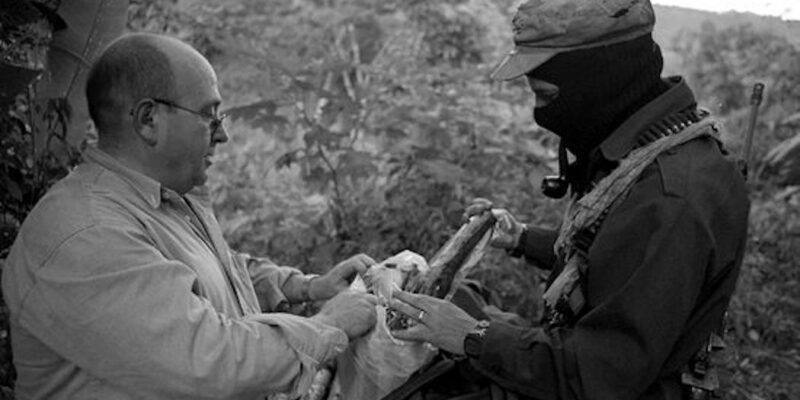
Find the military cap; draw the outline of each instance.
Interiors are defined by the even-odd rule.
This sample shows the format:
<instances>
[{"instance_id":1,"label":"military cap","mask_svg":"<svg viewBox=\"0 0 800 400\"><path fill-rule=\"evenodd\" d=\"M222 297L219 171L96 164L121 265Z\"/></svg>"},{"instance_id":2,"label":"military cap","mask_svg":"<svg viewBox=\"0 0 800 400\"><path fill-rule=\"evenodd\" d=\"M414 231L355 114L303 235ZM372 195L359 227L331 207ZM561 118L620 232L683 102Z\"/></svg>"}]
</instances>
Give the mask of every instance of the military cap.
<instances>
[{"instance_id":1,"label":"military cap","mask_svg":"<svg viewBox=\"0 0 800 400\"><path fill-rule=\"evenodd\" d=\"M557 54L564 52L610 45L634 39L651 32L655 21L654 12L649 0L530 0L520 5L512 21L515 47L492 71L491 77L496 80L509 80L523 75L539 66Z\"/></svg>"}]
</instances>

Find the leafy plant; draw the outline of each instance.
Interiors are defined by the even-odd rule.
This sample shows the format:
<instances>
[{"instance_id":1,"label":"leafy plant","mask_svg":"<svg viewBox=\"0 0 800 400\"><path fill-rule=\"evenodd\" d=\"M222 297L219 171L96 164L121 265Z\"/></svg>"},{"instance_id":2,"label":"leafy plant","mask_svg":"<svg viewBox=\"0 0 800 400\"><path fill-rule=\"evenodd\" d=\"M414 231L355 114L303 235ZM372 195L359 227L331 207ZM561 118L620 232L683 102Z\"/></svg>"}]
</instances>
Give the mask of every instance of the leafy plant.
<instances>
[{"instance_id":1,"label":"leafy plant","mask_svg":"<svg viewBox=\"0 0 800 400\"><path fill-rule=\"evenodd\" d=\"M316 222L306 221L300 235L288 239L276 234L248 231L247 251L259 250L252 237L268 238L261 250L287 262L314 269L315 260L329 260L360 249L382 258L407 247L426 254L438 248L459 224L463 205L478 191L496 199L513 186L492 185L496 193L490 193L491 174L540 176L548 169L544 160L552 160L551 143L536 129L524 128L530 136L508 134L523 124L507 117L507 99L526 96L521 90L488 98L492 84L473 67L477 59L448 59L431 66L430 47L423 45L429 36L441 40L443 19L420 18L431 13L432 6L424 3L401 10L354 2L343 2L334 7L299 8L275 20L268 14L244 13L235 6L231 10L235 35L219 48L233 49L218 68L225 75L239 56L256 65L251 79L270 89L258 99L229 109L239 127L249 125L272 139L235 137L229 151L239 145L269 154L284 179L300 179L278 193L267 188L256 192L268 195L252 202L241 197L261 183L231 182L215 187L219 215L224 225L229 210L239 215L233 221L245 221L245 210L266 201L287 204L281 197L306 190L317 205L324 204L324 211L316 212ZM479 33L481 24L444 4L437 15L456 15L455 21ZM273 26L278 34L264 43L246 26ZM238 84L233 91L241 96L255 86ZM233 155L217 164L228 175L230 161L237 157ZM247 231L254 221L233 224L237 232ZM519 183L529 195L537 190L524 178ZM246 160L267 163L265 156L252 154ZM521 195L506 203L510 207L525 196ZM296 56L309 52L305 63ZM478 47L479 34L469 39ZM296 51L284 56L284 46ZM262 175L273 167L261 165ZM233 198L246 204L230 205ZM233 244L238 245L239 235L233 235ZM277 184L270 172L269 185ZM298 207L306 206L293 195ZM506 132L496 139L495 130Z\"/></svg>"},{"instance_id":2,"label":"leafy plant","mask_svg":"<svg viewBox=\"0 0 800 400\"><path fill-rule=\"evenodd\" d=\"M725 117L728 127L735 134L725 139L733 151L738 152L744 144L744 134L750 111L749 105L751 89L754 83L760 82L766 85L765 97L760 112L759 123L756 130L758 136L753 149L755 160L761 160L768 151L783 140L793 136L796 131L778 123L796 112L800 107L800 76L796 73L800 68L800 51L786 39L768 32L756 31L749 25L741 25L719 29L711 22L706 22L700 31L679 37L675 46L683 55L683 66L686 71L687 80L691 83L703 105L712 108L716 114ZM761 170L761 164L751 166L751 171Z\"/></svg>"},{"instance_id":3,"label":"leafy plant","mask_svg":"<svg viewBox=\"0 0 800 400\"><path fill-rule=\"evenodd\" d=\"M21 223L39 199L51 185L66 175L80 160L79 151L67 143L66 139L70 110L68 103L63 100L50 100L44 105L36 104L34 91L30 89L27 93L19 95L14 103L7 106L0 118L0 151L3 156L0 160L0 181L4 189L0 194L0 259L5 259ZM0 386L12 387L15 375L12 364L8 332L7 309L0 298L0 360L4 361L0 367Z\"/></svg>"}]
</instances>

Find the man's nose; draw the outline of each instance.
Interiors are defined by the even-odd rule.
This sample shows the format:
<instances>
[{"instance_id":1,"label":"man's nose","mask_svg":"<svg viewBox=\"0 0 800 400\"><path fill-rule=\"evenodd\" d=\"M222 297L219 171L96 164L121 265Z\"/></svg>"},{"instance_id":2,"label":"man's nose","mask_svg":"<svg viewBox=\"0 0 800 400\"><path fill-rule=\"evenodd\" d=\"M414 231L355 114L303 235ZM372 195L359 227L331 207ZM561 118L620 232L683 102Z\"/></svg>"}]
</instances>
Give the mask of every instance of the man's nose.
<instances>
[{"instance_id":1,"label":"man's nose","mask_svg":"<svg viewBox=\"0 0 800 400\"><path fill-rule=\"evenodd\" d=\"M212 143L224 143L230 140L230 136L224 122L218 126L216 130L212 136Z\"/></svg>"}]
</instances>

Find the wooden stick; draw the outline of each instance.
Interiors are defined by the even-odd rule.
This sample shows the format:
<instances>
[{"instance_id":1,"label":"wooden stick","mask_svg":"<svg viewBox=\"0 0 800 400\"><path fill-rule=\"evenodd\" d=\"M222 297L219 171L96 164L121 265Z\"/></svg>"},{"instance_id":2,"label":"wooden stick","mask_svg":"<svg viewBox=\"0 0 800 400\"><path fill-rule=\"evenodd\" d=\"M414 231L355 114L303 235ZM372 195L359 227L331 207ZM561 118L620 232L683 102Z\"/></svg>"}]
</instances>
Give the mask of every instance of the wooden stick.
<instances>
[{"instance_id":1,"label":"wooden stick","mask_svg":"<svg viewBox=\"0 0 800 400\"><path fill-rule=\"evenodd\" d=\"M427 273L416 276L410 281L406 289L407 291L426 294L438 298L443 298L449 293L455 276L473 249L483 237L486 232L494 226L496 219L492 213L487 211L463 225L439 250L433 257L429 263L430 269Z\"/></svg>"}]
</instances>

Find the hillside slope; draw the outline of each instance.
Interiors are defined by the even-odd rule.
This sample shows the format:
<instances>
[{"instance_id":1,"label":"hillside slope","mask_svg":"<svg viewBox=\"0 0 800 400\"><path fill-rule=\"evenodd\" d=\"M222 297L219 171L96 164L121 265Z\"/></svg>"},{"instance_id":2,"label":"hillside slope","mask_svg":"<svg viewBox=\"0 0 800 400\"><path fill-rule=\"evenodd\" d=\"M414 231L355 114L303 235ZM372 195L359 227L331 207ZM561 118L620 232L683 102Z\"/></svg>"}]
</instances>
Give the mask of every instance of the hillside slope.
<instances>
[{"instance_id":1,"label":"hillside slope","mask_svg":"<svg viewBox=\"0 0 800 400\"><path fill-rule=\"evenodd\" d=\"M674 51L674 42L679 35L699 31L705 22L710 22L720 29L727 27L748 24L760 31L764 31L786 38L796 46L800 48L800 21L784 21L777 17L763 16L750 13L744 13L732 12L720 13L670 6L655 5L656 21L654 32L654 37L661 46L665 60L665 75L680 74L680 55Z\"/></svg>"}]
</instances>

